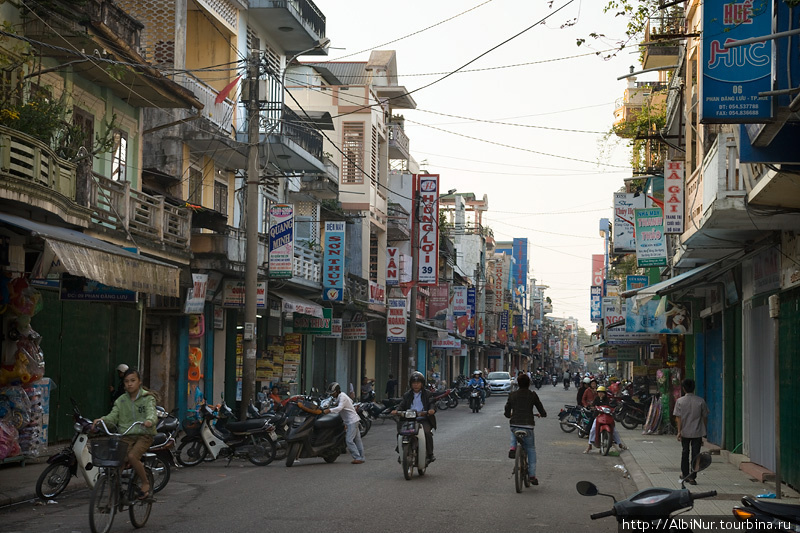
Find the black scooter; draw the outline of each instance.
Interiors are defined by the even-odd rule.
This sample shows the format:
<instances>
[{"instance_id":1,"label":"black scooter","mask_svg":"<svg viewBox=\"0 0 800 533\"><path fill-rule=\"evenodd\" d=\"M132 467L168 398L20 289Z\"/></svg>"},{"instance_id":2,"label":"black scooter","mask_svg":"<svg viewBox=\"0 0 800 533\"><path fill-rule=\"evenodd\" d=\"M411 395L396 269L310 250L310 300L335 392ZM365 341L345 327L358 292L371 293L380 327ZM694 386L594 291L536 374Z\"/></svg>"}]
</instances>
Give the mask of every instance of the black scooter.
<instances>
[{"instance_id":1,"label":"black scooter","mask_svg":"<svg viewBox=\"0 0 800 533\"><path fill-rule=\"evenodd\" d=\"M621 406L615 410L615 420L621 423L627 429L634 430L639 424L644 425L646 421L649 410L654 397L648 393L640 391L637 395L641 401L635 401L628 390L623 390L621 400Z\"/></svg>"},{"instance_id":2,"label":"black scooter","mask_svg":"<svg viewBox=\"0 0 800 533\"><path fill-rule=\"evenodd\" d=\"M322 457L328 463L333 463L346 449L345 439L346 429L340 414L321 414L321 410L311 398L307 398L288 403L286 407L289 424L289 429L286 435L286 440L288 447L285 464L290 468L298 458Z\"/></svg>"},{"instance_id":3,"label":"black scooter","mask_svg":"<svg viewBox=\"0 0 800 533\"><path fill-rule=\"evenodd\" d=\"M734 507L733 515L738 521L747 522L758 522L764 524L771 524L770 526L756 527L751 528L757 530L800 531L800 505L758 500L751 496L746 496L741 499L743 505Z\"/></svg>"},{"instance_id":4,"label":"black scooter","mask_svg":"<svg viewBox=\"0 0 800 533\"><path fill-rule=\"evenodd\" d=\"M689 478L696 473L708 467L711 463L711 457L708 452L699 454L693 465L691 473L681 480L681 489L655 488L644 489L633 494L630 498L617 502L613 496L606 494L600 493L594 484L588 481L579 481L575 487L582 496L594 496L598 494L611 497L615 502L611 510L589 515L592 520L610 516L615 516L622 530L691 531L688 520L670 519L671 514L680 510L692 507L694 500L716 496L717 492L713 490L708 492L692 493L684 487L684 480Z\"/></svg>"}]
</instances>

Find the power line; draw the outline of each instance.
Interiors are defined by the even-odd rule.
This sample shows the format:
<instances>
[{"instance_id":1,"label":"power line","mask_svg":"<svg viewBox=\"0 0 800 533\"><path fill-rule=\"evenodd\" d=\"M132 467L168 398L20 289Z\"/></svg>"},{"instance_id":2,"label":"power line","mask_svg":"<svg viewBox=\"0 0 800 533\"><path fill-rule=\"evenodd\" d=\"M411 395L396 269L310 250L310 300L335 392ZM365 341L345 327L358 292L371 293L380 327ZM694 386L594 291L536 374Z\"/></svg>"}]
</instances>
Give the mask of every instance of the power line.
<instances>
[{"instance_id":1,"label":"power line","mask_svg":"<svg viewBox=\"0 0 800 533\"><path fill-rule=\"evenodd\" d=\"M497 121L485 119L480 119L432 111L416 108L415 111L441 116L466 120L472 122L485 123L518 127L539 129L576 133L598 134L600 135L608 133L607 132L584 130L579 130L533 125Z\"/></svg>"}]
</instances>

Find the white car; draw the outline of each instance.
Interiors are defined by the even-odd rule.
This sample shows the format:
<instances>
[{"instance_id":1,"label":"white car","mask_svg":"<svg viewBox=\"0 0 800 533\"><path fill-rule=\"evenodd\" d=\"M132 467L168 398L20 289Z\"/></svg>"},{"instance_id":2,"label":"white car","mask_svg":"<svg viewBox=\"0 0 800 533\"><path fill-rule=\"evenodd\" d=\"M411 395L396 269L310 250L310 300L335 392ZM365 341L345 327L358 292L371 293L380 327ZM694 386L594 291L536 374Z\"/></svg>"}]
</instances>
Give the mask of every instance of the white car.
<instances>
[{"instance_id":1,"label":"white car","mask_svg":"<svg viewBox=\"0 0 800 533\"><path fill-rule=\"evenodd\" d=\"M489 388L493 394L498 393L502 393L509 394L512 390L512 379L509 373L504 371L496 371L488 373L487 380Z\"/></svg>"}]
</instances>

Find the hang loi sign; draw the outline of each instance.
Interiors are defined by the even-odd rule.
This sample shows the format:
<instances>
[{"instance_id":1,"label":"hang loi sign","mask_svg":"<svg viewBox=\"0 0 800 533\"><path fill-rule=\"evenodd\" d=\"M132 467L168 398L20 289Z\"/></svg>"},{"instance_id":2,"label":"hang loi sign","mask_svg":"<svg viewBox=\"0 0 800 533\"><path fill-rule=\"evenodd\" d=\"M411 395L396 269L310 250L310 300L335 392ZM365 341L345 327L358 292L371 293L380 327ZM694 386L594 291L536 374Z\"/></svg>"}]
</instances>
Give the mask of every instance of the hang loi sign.
<instances>
[{"instance_id":1,"label":"hang loi sign","mask_svg":"<svg viewBox=\"0 0 800 533\"><path fill-rule=\"evenodd\" d=\"M438 219L439 215L439 175L417 175L416 184L416 196L419 203L417 221L414 222L418 225L418 265L414 265L418 274L418 286L434 286L438 284L439 237Z\"/></svg>"}]
</instances>

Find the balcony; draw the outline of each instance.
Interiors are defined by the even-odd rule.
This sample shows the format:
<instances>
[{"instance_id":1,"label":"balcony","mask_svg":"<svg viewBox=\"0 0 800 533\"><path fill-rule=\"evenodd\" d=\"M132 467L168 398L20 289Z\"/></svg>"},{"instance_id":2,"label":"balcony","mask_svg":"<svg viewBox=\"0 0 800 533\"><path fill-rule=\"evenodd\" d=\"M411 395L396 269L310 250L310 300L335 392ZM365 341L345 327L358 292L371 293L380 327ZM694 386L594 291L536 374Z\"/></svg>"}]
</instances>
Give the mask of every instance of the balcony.
<instances>
[{"instance_id":1,"label":"balcony","mask_svg":"<svg viewBox=\"0 0 800 533\"><path fill-rule=\"evenodd\" d=\"M0 188L0 199L18 202L54 213L67 222L76 226L87 227L90 219L90 212L76 203L76 165L60 158L45 144L19 131L0 126L0 177L2 181Z\"/></svg>"},{"instance_id":2,"label":"balcony","mask_svg":"<svg viewBox=\"0 0 800 533\"><path fill-rule=\"evenodd\" d=\"M191 213L189 209L166 204L164 196L153 196L131 188L129 182L117 182L94 173L89 182L89 207L93 222L107 229L135 237L142 237L150 242L141 244L144 248L150 243L156 243L161 246L168 246L179 251L189 252L190 246Z\"/></svg>"},{"instance_id":3,"label":"balcony","mask_svg":"<svg viewBox=\"0 0 800 533\"><path fill-rule=\"evenodd\" d=\"M246 258L245 231L228 226L223 233L193 233L191 240L191 249L194 256L192 263L193 268L204 268L232 274L244 273ZM268 237L264 234L258 234L258 264L262 265L266 262L268 255Z\"/></svg>"},{"instance_id":4,"label":"balcony","mask_svg":"<svg viewBox=\"0 0 800 533\"><path fill-rule=\"evenodd\" d=\"M410 156L409 139L405 133L402 125L394 123L389 123L389 159L399 159L408 160Z\"/></svg>"},{"instance_id":5,"label":"balcony","mask_svg":"<svg viewBox=\"0 0 800 533\"><path fill-rule=\"evenodd\" d=\"M400 204L390 203L388 207L387 228L387 238L388 242L407 241L411 239L411 231L409 225L409 214Z\"/></svg>"},{"instance_id":6,"label":"balcony","mask_svg":"<svg viewBox=\"0 0 800 533\"><path fill-rule=\"evenodd\" d=\"M345 295L348 302L359 302L367 305L369 301L369 281L353 274L348 273L345 283Z\"/></svg>"},{"instance_id":7,"label":"balcony","mask_svg":"<svg viewBox=\"0 0 800 533\"><path fill-rule=\"evenodd\" d=\"M388 205L386 196L376 187L370 187L370 221L385 231L387 226L388 217L387 216L387 207Z\"/></svg>"},{"instance_id":8,"label":"balcony","mask_svg":"<svg viewBox=\"0 0 800 533\"><path fill-rule=\"evenodd\" d=\"M680 41L685 38L685 17L682 9L677 9L671 13L664 14L660 17L654 17L649 20L645 30L644 42L642 46L644 49L642 63L642 69L671 66L676 65L682 45Z\"/></svg>"},{"instance_id":9,"label":"balcony","mask_svg":"<svg viewBox=\"0 0 800 533\"><path fill-rule=\"evenodd\" d=\"M338 167L326 158L325 166L329 171L323 174L305 174L300 177L300 187L299 191L288 191L289 201L294 202L311 202L325 200L334 200L338 198L339 185L338 174Z\"/></svg>"},{"instance_id":10,"label":"balcony","mask_svg":"<svg viewBox=\"0 0 800 533\"><path fill-rule=\"evenodd\" d=\"M204 107L197 113L228 134L230 132L233 124L234 110L233 102L227 98L222 102L218 104L215 101L219 93L204 82L190 74L186 73L175 74L175 82L193 93L197 99Z\"/></svg>"},{"instance_id":11,"label":"balcony","mask_svg":"<svg viewBox=\"0 0 800 533\"><path fill-rule=\"evenodd\" d=\"M290 280L294 283L306 286L315 289L321 289L321 274L322 254L321 252L296 243L294 247L294 258L293 273L294 277Z\"/></svg>"},{"instance_id":12,"label":"balcony","mask_svg":"<svg viewBox=\"0 0 800 533\"><path fill-rule=\"evenodd\" d=\"M320 40L326 36L326 18L315 4L310 0L249 0L248 16L253 20L263 26L279 47L285 51L287 56L312 48ZM327 55L327 50L321 48L309 51L307 55Z\"/></svg>"}]
</instances>

